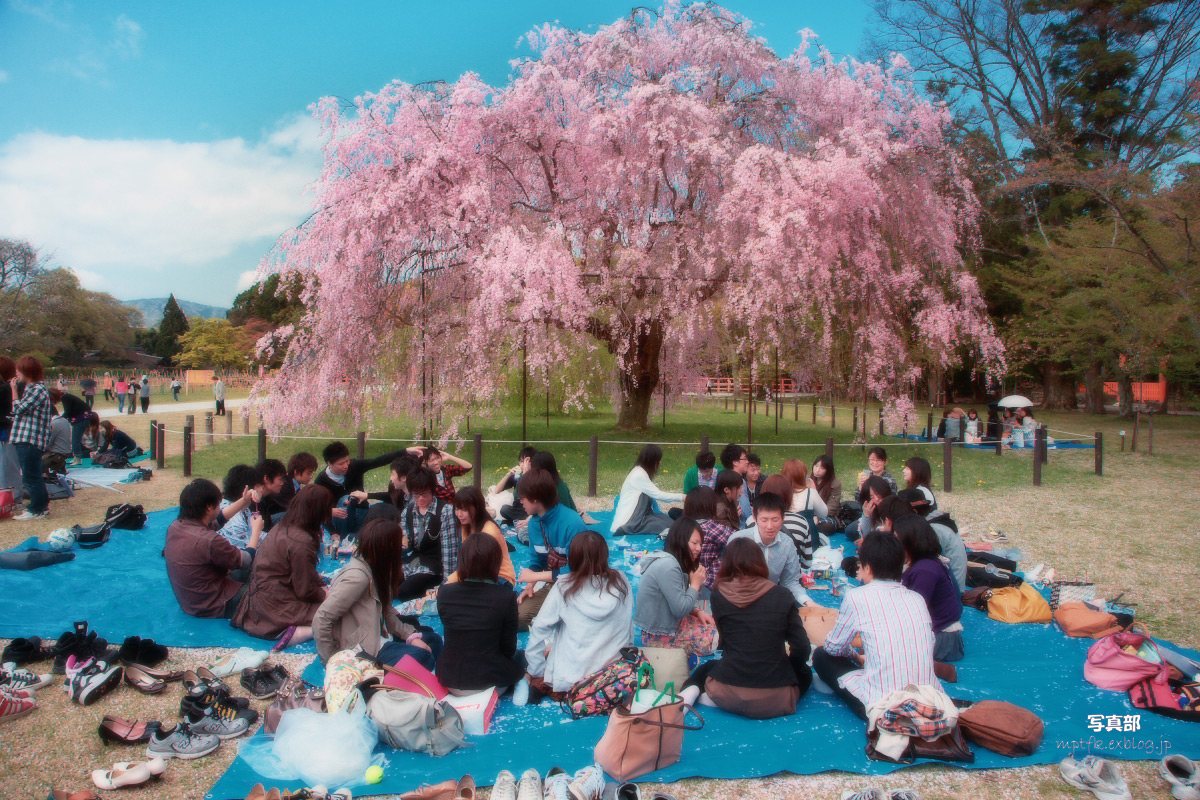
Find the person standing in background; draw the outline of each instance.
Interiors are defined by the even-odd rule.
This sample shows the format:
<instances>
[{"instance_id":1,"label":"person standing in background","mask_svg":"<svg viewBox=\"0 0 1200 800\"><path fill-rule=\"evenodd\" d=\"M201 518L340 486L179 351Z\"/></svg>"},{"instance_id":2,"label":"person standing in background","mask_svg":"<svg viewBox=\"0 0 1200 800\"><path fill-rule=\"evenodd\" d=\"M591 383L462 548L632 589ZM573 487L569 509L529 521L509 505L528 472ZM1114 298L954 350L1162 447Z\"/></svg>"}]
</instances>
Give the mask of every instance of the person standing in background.
<instances>
[{"instance_id":1,"label":"person standing in background","mask_svg":"<svg viewBox=\"0 0 1200 800\"><path fill-rule=\"evenodd\" d=\"M148 376L144 375L141 382L140 391L141 409L143 414L148 413L148 409L150 402L151 384Z\"/></svg>"},{"instance_id":2,"label":"person standing in background","mask_svg":"<svg viewBox=\"0 0 1200 800\"><path fill-rule=\"evenodd\" d=\"M179 402L179 392L182 387L180 382L177 377L172 379L171 385L171 389L173 394L173 398L175 402Z\"/></svg>"},{"instance_id":3,"label":"person standing in background","mask_svg":"<svg viewBox=\"0 0 1200 800\"><path fill-rule=\"evenodd\" d=\"M115 396L114 391L115 383L111 373L107 372L105 374L103 383L104 387L104 396L106 401L110 401L115 400Z\"/></svg>"},{"instance_id":4,"label":"person standing in background","mask_svg":"<svg viewBox=\"0 0 1200 800\"><path fill-rule=\"evenodd\" d=\"M130 379L127 389L127 413L131 415L135 414L137 405L140 388L140 384L136 376Z\"/></svg>"},{"instance_id":5,"label":"person standing in background","mask_svg":"<svg viewBox=\"0 0 1200 800\"><path fill-rule=\"evenodd\" d=\"M224 383L220 376L214 376L214 395L216 406L215 415L220 416L225 415L225 407L226 391Z\"/></svg>"},{"instance_id":6,"label":"person standing in background","mask_svg":"<svg viewBox=\"0 0 1200 800\"><path fill-rule=\"evenodd\" d=\"M123 377L118 376L115 386L116 397L118 404L118 413L123 413L126 397L128 390L128 384Z\"/></svg>"},{"instance_id":7,"label":"person standing in background","mask_svg":"<svg viewBox=\"0 0 1200 800\"><path fill-rule=\"evenodd\" d=\"M17 377L24 386L24 390L19 401L13 406L12 415L13 427L11 437L17 452L22 472L22 481L29 494L29 504L23 513L12 518L19 521L48 517L48 497L42 473L42 457L50 438L51 406L47 389L43 384L44 370L40 361L28 355L21 358L16 365Z\"/></svg>"},{"instance_id":8,"label":"person standing in background","mask_svg":"<svg viewBox=\"0 0 1200 800\"><path fill-rule=\"evenodd\" d=\"M89 412L94 406L95 395L97 386L95 379L89 376L81 379L80 384Z\"/></svg>"},{"instance_id":9,"label":"person standing in background","mask_svg":"<svg viewBox=\"0 0 1200 800\"><path fill-rule=\"evenodd\" d=\"M0 488L7 488L12 490L15 497L19 499L21 488L21 472L16 450L11 440L12 421L11 416L14 396L11 383L16 374L15 362L9 357L0 355Z\"/></svg>"}]
</instances>

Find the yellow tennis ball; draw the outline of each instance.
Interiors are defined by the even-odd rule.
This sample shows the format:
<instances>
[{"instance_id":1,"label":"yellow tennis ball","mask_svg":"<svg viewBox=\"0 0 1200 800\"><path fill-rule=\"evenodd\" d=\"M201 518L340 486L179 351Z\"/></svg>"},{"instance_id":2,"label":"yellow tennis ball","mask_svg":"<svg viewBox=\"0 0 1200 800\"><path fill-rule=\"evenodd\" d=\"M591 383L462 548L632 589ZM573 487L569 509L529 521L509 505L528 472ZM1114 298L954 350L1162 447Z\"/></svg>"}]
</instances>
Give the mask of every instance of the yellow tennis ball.
<instances>
[{"instance_id":1,"label":"yellow tennis ball","mask_svg":"<svg viewBox=\"0 0 1200 800\"><path fill-rule=\"evenodd\" d=\"M365 773L365 779L368 784L377 784L381 782L384 776L384 771L379 765L373 765L368 767Z\"/></svg>"}]
</instances>

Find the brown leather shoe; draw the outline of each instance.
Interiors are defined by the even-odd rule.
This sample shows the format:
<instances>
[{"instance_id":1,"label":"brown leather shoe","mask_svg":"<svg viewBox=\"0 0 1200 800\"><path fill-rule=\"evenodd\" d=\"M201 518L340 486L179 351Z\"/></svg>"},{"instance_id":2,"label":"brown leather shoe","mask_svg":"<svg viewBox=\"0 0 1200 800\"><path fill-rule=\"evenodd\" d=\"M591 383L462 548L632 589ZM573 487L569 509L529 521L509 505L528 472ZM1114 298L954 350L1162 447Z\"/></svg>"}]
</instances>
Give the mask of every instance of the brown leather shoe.
<instances>
[{"instance_id":1,"label":"brown leather shoe","mask_svg":"<svg viewBox=\"0 0 1200 800\"><path fill-rule=\"evenodd\" d=\"M474 779L469 775L464 775L458 782L456 791L455 800L475 800L476 796L476 787Z\"/></svg>"},{"instance_id":2,"label":"brown leather shoe","mask_svg":"<svg viewBox=\"0 0 1200 800\"><path fill-rule=\"evenodd\" d=\"M158 694L165 690L167 683L162 680L151 676L142 667L128 663L124 670L124 678L125 682L139 691L146 694Z\"/></svg>"},{"instance_id":3,"label":"brown leather shoe","mask_svg":"<svg viewBox=\"0 0 1200 800\"><path fill-rule=\"evenodd\" d=\"M447 780L435 785L425 785L416 790L400 795L401 800L455 800L458 789L458 782L454 780Z\"/></svg>"},{"instance_id":4,"label":"brown leather shoe","mask_svg":"<svg viewBox=\"0 0 1200 800\"><path fill-rule=\"evenodd\" d=\"M159 721L144 722L127 720L111 716L105 716L98 727L98 734L105 743L122 744L137 744L149 742L153 730L161 726Z\"/></svg>"}]
</instances>

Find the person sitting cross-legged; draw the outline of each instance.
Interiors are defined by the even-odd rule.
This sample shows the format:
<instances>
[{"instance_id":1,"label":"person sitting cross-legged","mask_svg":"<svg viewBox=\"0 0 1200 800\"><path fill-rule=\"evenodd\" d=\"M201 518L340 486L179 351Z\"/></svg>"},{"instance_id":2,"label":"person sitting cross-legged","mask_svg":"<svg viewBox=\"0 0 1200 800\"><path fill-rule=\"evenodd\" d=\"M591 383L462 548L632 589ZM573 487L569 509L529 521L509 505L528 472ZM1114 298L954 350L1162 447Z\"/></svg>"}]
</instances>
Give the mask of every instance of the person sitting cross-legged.
<instances>
[{"instance_id":1,"label":"person sitting cross-legged","mask_svg":"<svg viewBox=\"0 0 1200 800\"><path fill-rule=\"evenodd\" d=\"M750 538L732 540L727 547L712 596L712 608L720 638L722 657L700 665L685 682L681 694L685 703L714 705L732 713L758 720L794 714L799 699L811 685L811 672L807 664L810 644L792 594L769 580L766 561L761 550Z\"/></svg>"},{"instance_id":2,"label":"person sitting cross-legged","mask_svg":"<svg viewBox=\"0 0 1200 800\"><path fill-rule=\"evenodd\" d=\"M214 529L214 524L220 515L221 490L208 479L196 479L185 487L179 496L179 518L168 527L163 553L168 578L181 609L189 615L199 617L231 618L244 596L245 584L234 579L232 573L248 574L253 563L262 531L261 525L255 528L242 549L235 546Z\"/></svg>"},{"instance_id":3,"label":"person sitting cross-legged","mask_svg":"<svg viewBox=\"0 0 1200 800\"><path fill-rule=\"evenodd\" d=\"M749 539L761 548L767 565L769 579L790 592L801 607L813 603L800 582L801 569L799 555L791 539L781 535L787 503L780 495L770 492L762 492L753 505L754 526L734 534L729 543L741 539Z\"/></svg>"},{"instance_id":4,"label":"person sitting cross-legged","mask_svg":"<svg viewBox=\"0 0 1200 800\"><path fill-rule=\"evenodd\" d=\"M687 650L690 655L705 656L712 655L715 631L713 618L700 607L700 592L706 580L706 572L700 561L703 533L698 521L685 516L673 523L666 536L663 549L648 554L642 562L642 575L637 589L635 625L641 630L642 646Z\"/></svg>"},{"instance_id":5,"label":"person sitting cross-legged","mask_svg":"<svg viewBox=\"0 0 1200 800\"><path fill-rule=\"evenodd\" d=\"M874 532L864 537L858 549L858 578L864 585L849 590L844 598L837 621L824 645L813 652L813 668L819 678L861 719L868 720L868 709L892 692L902 690L911 685L941 687L934 671L934 633L924 597L900 584L905 562L904 548L892 533ZM855 637L861 637L861 653L853 644Z\"/></svg>"},{"instance_id":6,"label":"person sitting cross-legged","mask_svg":"<svg viewBox=\"0 0 1200 800\"><path fill-rule=\"evenodd\" d=\"M364 477L367 472L391 464L393 460L404 454L404 450L393 451L371 459L352 459L348 448L343 442L335 441L326 446L321 453L327 467L316 476L315 483L329 490L331 497L332 523L337 533L343 536L356 534L366 520L368 496L364 489Z\"/></svg>"},{"instance_id":7,"label":"person sitting cross-legged","mask_svg":"<svg viewBox=\"0 0 1200 800\"><path fill-rule=\"evenodd\" d=\"M453 504L435 496L436 478L431 470L425 467L418 467L409 473L406 483L411 499L400 514L405 542L404 560L406 578L396 592L396 599L404 601L423 597L429 590L438 586L457 569L461 533L455 517Z\"/></svg>"}]
</instances>

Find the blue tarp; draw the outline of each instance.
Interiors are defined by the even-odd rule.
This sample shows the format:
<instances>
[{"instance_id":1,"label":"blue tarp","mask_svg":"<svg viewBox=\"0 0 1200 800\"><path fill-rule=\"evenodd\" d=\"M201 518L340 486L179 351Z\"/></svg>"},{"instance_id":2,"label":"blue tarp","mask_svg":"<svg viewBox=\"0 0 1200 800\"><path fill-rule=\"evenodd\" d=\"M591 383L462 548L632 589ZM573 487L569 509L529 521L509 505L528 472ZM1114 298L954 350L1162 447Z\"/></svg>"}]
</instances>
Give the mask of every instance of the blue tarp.
<instances>
[{"instance_id":1,"label":"blue tarp","mask_svg":"<svg viewBox=\"0 0 1200 800\"><path fill-rule=\"evenodd\" d=\"M1056 440L1047 444L1047 449L1063 450L1068 449L1094 449L1094 443L1085 443L1080 441L1066 440ZM995 450L995 443L988 444L976 443L954 442L955 446L979 450ZM929 440L923 436L915 434L888 434L893 438L898 438L921 442L928 442ZM1033 450L1032 445L1014 448L1018 450L1024 449Z\"/></svg>"},{"instance_id":2,"label":"blue tarp","mask_svg":"<svg viewBox=\"0 0 1200 800\"><path fill-rule=\"evenodd\" d=\"M1133 710L1125 695L1096 689L1082 679L1083 664L1090 640L1069 639L1052 625L1004 625L970 608L963 613L968 656L958 664L959 684L946 686L952 697L1007 700L1035 711L1046 723L1045 741L1032 758L1006 759L977 747L974 768L996 768L1055 763L1073 751L1099 753L1118 758L1158 758L1166 752L1200 753L1200 726ZM161 556L166 527L177 513L171 510L151 513L143 531L114 531L110 543L96 550L79 551L76 560L27 573L0 571L0 637L36 635L53 638L79 620L87 620L101 635L118 642L128 635L148 636L168 646L264 647L265 642L242 634L221 620L198 620L180 613L165 577ZM749 778L784 772L808 774L831 770L878 774L899 768L865 759L864 726L834 699L813 690L802 699L795 716L769 721L750 721L710 708L700 709L707 722L703 731L687 733L681 762L644 779L670 781L688 777ZM439 759L390 750L383 783L355 789L357 795L396 793L467 773L486 786L502 768L519 773L532 766L544 772L556 764L572 771L592 762L593 747L604 731L605 719L572 720L552 703L518 709L507 698L499 704L491 734L474 738L475 746ZM241 798L260 778L239 758L213 788L209 798ZM1138 731L1095 731L1088 726L1098 714L1102 728L1110 722L1138 724ZM628 570L631 559L614 544L613 563ZM635 547L657 547L657 541L644 537L629 537ZM826 591L815 591L812 596L823 605L837 605ZM512 558L517 565L527 562L527 549L519 545ZM600 532L608 529L610 514L595 514ZM312 664L306 677L320 683L320 664ZM311 643L296 650L311 652ZM1180 649L1194 659L1200 654Z\"/></svg>"}]
</instances>

